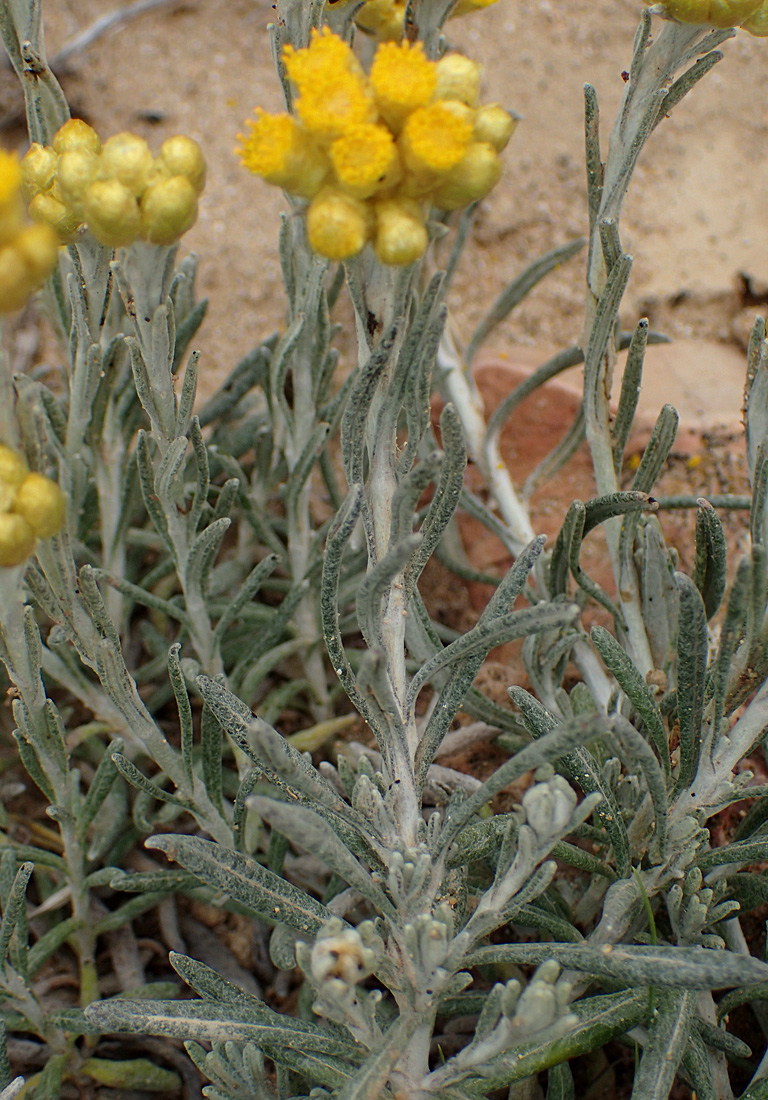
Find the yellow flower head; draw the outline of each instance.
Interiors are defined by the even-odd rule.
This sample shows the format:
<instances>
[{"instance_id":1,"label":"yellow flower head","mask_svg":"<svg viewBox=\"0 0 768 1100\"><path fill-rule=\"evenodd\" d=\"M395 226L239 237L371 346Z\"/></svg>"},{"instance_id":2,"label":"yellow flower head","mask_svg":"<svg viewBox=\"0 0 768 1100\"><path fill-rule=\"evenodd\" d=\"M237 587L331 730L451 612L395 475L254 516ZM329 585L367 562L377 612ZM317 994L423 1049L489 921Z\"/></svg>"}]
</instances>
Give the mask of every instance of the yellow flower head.
<instances>
[{"instance_id":1,"label":"yellow flower head","mask_svg":"<svg viewBox=\"0 0 768 1100\"><path fill-rule=\"evenodd\" d=\"M327 158L313 143L306 132L293 117L285 113L274 116L257 109L255 121L249 121L251 132L249 136L239 135L241 145L237 151L244 166L270 183L301 197L312 198L320 188L329 170Z\"/></svg>"},{"instance_id":2,"label":"yellow flower head","mask_svg":"<svg viewBox=\"0 0 768 1100\"><path fill-rule=\"evenodd\" d=\"M311 88L319 80L335 76L344 71L352 73L357 76L362 76L362 69L350 46L326 26L321 30L313 29L310 45L303 49L296 50L290 45L285 46L283 58L289 77L300 93Z\"/></svg>"},{"instance_id":3,"label":"yellow flower head","mask_svg":"<svg viewBox=\"0 0 768 1100\"><path fill-rule=\"evenodd\" d=\"M439 101L426 107L419 108L408 117L400 139L401 152L406 165L417 177L427 178L444 176L459 164L465 153L473 131L473 119L454 109L461 105Z\"/></svg>"},{"instance_id":4,"label":"yellow flower head","mask_svg":"<svg viewBox=\"0 0 768 1100\"><path fill-rule=\"evenodd\" d=\"M201 148L197 142L184 135L176 135L164 140L155 165L166 177L184 176L190 183L198 195L203 191L206 175L206 162Z\"/></svg>"},{"instance_id":5,"label":"yellow flower head","mask_svg":"<svg viewBox=\"0 0 768 1100\"><path fill-rule=\"evenodd\" d=\"M397 149L391 134L385 127L376 124L363 123L350 128L330 146L330 156L337 181L345 191L360 199L368 198L376 192L395 185L402 174Z\"/></svg>"},{"instance_id":6,"label":"yellow flower head","mask_svg":"<svg viewBox=\"0 0 768 1100\"><path fill-rule=\"evenodd\" d=\"M347 259L361 251L371 232L371 213L367 205L336 188L328 186L322 189L312 201L307 212L307 234L310 245L315 252L332 260L340 261Z\"/></svg>"},{"instance_id":7,"label":"yellow flower head","mask_svg":"<svg viewBox=\"0 0 768 1100\"><path fill-rule=\"evenodd\" d=\"M720 28L726 28L739 25L755 14L761 6L763 0L661 0L665 15L681 23L706 24Z\"/></svg>"},{"instance_id":8,"label":"yellow flower head","mask_svg":"<svg viewBox=\"0 0 768 1100\"><path fill-rule=\"evenodd\" d=\"M60 154L70 149L80 149L84 148L96 154L101 153L101 142L95 130L82 120L72 118L60 127L53 139L52 145L55 152Z\"/></svg>"},{"instance_id":9,"label":"yellow flower head","mask_svg":"<svg viewBox=\"0 0 768 1100\"><path fill-rule=\"evenodd\" d=\"M344 69L328 73L320 73L311 85L302 87L296 106L296 112L309 133L320 143L330 143L351 127L363 123L370 123L376 121L376 109L364 78Z\"/></svg>"},{"instance_id":10,"label":"yellow flower head","mask_svg":"<svg viewBox=\"0 0 768 1100\"><path fill-rule=\"evenodd\" d=\"M142 236L151 243L168 246L175 242L195 224L198 212L197 196L194 187L183 174L166 179L160 179L148 187L140 201Z\"/></svg>"},{"instance_id":11,"label":"yellow flower head","mask_svg":"<svg viewBox=\"0 0 768 1100\"><path fill-rule=\"evenodd\" d=\"M99 177L104 181L116 180L126 188L135 198L139 198L148 185L153 165L153 158L147 142L141 137L130 132L121 132L111 137L105 142L99 160Z\"/></svg>"},{"instance_id":12,"label":"yellow flower head","mask_svg":"<svg viewBox=\"0 0 768 1100\"><path fill-rule=\"evenodd\" d=\"M438 80L436 65L425 57L421 43L411 43L406 41L401 44L383 43L378 48L371 66L370 81L379 111L394 134L398 134L408 116L416 109L427 105L434 95Z\"/></svg>"},{"instance_id":13,"label":"yellow flower head","mask_svg":"<svg viewBox=\"0 0 768 1100\"><path fill-rule=\"evenodd\" d=\"M132 244L141 234L141 217L138 202L129 188L115 178L96 180L89 188L85 196L84 211L88 226L92 234L101 244L111 248L123 247Z\"/></svg>"},{"instance_id":14,"label":"yellow flower head","mask_svg":"<svg viewBox=\"0 0 768 1100\"><path fill-rule=\"evenodd\" d=\"M33 143L21 161L21 190L28 204L40 191L47 191L53 184L56 178L58 155L52 147Z\"/></svg>"}]
</instances>

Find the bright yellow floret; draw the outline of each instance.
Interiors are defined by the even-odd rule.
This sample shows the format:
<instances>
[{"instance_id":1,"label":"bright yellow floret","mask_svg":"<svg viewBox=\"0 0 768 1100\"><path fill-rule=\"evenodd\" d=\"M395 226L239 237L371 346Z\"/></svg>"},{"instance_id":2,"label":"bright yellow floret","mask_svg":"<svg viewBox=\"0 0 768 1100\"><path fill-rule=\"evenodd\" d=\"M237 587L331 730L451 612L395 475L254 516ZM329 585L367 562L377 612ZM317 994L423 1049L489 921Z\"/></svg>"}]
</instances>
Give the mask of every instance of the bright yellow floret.
<instances>
[{"instance_id":1,"label":"bright yellow floret","mask_svg":"<svg viewBox=\"0 0 768 1100\"><path fill-rule=\"evenodd\" d=\"M257 109L255 121L249 121L251 132L249 136L239 135L241 143L237 151L244 166L270 183L301 197L310 198L317 193L329 171L329 164L326 157L311 140L306 132L291 115L285 113L274 116Z\"/></svg>"},{"instance_id":2,"label":"bright yellow floret","mask_svg":"<svg viewBox=\"0 0 768 1100\"><path fill-rule=\"evenodd\" d=\"M437 65L426 58L421 43L406 43L384 43L378 47L371 66L370 81L379 111L393 133L398 134L407 117L416 109L427 105L433 97L437 84Z\"/></svg>"},{"instance_id":3,"label":"bright yellow floret","mask_svg":"<svg viewBox=\"0 0 768 1100\"><path fill-rule=\"evenodd\" d=\"M321 30L313 29L310 46L297 50L288 44L283 51L283 58L289 77L300 93L311 88L317 81L336 76L345 71L361 76L362 70L358 61L348 44L332 32L327 26Z\"/></svg>"},{"instance_id":4,"label":"bright yellow floret","mask_svg":"<svg viewBox=\"0 0 768 1100\"><path fill-rule=\"evenodd\" d=\"M418 177L438 177L451 171L463 158L473 131L473 120L452 109L453 104L440 101L418 109L410 115L404 127L400 141L401 153L408 168Z\"/></svg>"},{"instance_id":5,"label":"bright yellow floret","mask_svg":"<svg viewBox=\"0 0 768 1100\"><path fill-rule=\"evenodd\" d=\"M331 145L330 155L336 179L343 188L356 198L364 199L385 188L394 186L402 174L397 149L391 134L385 127L375 124L361 124L351 127Z\"/></svg>"},{"instance_id":6,"label":"bright yellow floret","mask_svg":"<svg viewBox=\"0 0 768 1100\"><path fill-rule=\"evenodd\" d=\"M296 103L296 112L309 133L320 143L330 143L352 126L376 121L376 109L371 95L364 79L347 70L320 75L313 83L303 88Z\"/></svg>"}]
</instances>

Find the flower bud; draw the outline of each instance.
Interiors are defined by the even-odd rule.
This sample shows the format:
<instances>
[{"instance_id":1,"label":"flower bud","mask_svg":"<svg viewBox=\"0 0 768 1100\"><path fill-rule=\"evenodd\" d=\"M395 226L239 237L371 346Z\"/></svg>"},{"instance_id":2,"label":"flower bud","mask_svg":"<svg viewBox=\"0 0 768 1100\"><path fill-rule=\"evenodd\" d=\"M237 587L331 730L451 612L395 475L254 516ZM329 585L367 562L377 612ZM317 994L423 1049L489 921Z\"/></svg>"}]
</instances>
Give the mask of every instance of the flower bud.
<instances>
[{"instance_id":1,"label":"flower bud","mask_svg":"<svg viewBox=\"0 0 768 1100\"><path fill-rule=\"evenodd\" d=\"M756 12L748 19L741 24L742 28L755 37L768 37L768 2L763 2Z\"/></svg>"},{"instance_id":2,"label":"flower bud","mask_svg":"<svg viewBox=\"0 0 768 1100\"><path fill-rule=\"evenodd\" d=\"M439 60L436 65L437 81L434 96L435 100L454 100L462 102L471 107L476 107L479 97L481 70L477 63L460 54L448 54Z\"/></svg>"},{"instance_id":3,"label":"flower bud","mask_svg":"<svg viewBox=\"0 0 768 1100\"><path fill-rule=\"evenodd\" d=\"M180 238L196 221L198 212L197 195L191 182L185 176L179 175L165 180L160 180L147 188L141 200L141 222L142 236L154 244L163 245L170 245Z\"/></svg>"},{"instance_id":4,"label":"flower bud","mask_svg":"<svg viewBox=\"0 0 768 1100\"><path fill-rule=\"evenodd\" d=\"M48 190L54 182L56 175L58 156L53 148L36 143L33 143L21 162L21 188L26 202L30 203L39 192Z\"/></svg>"},{"instance_id":5,"label":"flower bud","mask_svg":"<svg viewBox=\"0 0 768 1100\"><path fill-rule=\"evenodd\" d=\"M18 488L29 472L26 461L20 454L4 444L0 444L0 484L8 487L14 496Z\"/></svg>"},{"instance_id":6,"label":"flower bud","mask_svg":"<svg viewBox=\"0 0 768 1100\"><path fill-rule=\"evenodd\" d=\"M0 566L5 567L21 565L33 551L36 541L35 533L27 521L20 515L8 512L0 515Z\"/></svg>"},{"instance_id":7,"label":"flower bud","mask_svg":"<svg viewBox=\"0 0 768 1100\"><path fill-rule=\"evenodd\" d=\"M30 278L35 286L48 277L57 259L59 242L56 234L49 226L41 224L32 224L24 227L17 235L14 242L14 247L22 258L26 266Z\"/></svg>"},{"instance_id":8,"label":"flower bud","mask_svg":"<svg viewBox=\"0 0 768 1100\"><path fill-rule=\"evenodd\" d=\"M432 193L434 204L444 210L453 210L462 208L485 197L499 180L501 173L501 166L497 152L488 142L473 142L460 162Z\"/></svg>"},{"instance_id":9,"label":"flower bud","mask_svg":"<svg viewBox=\"0 0 768 1100\"><path fill-rule=\"evenodd\" d=\"M99 165L99 175L102 180L116 179L135 197L140 197L148 184L153 164L152 155L146 140L130 132L121 132L108 139L102 149Z\"/></svg>"},{"instance_id":10,"label":"flower bud","mask_svg":"<svg viewBox=\"0 0 768 1100\"><path fill-rule=\"evenodd\" d=\"M345 986L353 986L369 975L375 953L365 946L357 930L352 927L334 934L323 936L317 940L311 952L311 977L318 984L333 980L341 981Z\"/></svg>"},{"instance_id":11,"label":"flower bud","mask_svg":"<svg viewBox=\"0 0 768 1100\"><path fill-rule=\"evenodd\" d=\"M475 11L482 10L492 5L497 0L460 0L451 13L452 16L458 16L471 13Z\"/></svg>"},{"instance_id":12,"label":"flower bud","mask_svg":"<svg viewBox=\"0 0 768 1100\"><path fill-rule=\"evenodd\" d=\"M30 472L23 480L18 488L13 506L13 512L23 517L38 538L48 538L60 531L64 524L66 516L66 499L58 484L41 474Z\"/></svg>"},{"instance_id":13,"label":"flower bud","mask_svg":"<svg viewBox=\"0 0 768 1100\"><path fill-rule=\"evenodd\" d=\"M720 28L727 28L739 25L756 13L761 6L762 0L661 0L661 6L668 17L682 23L705 24Z\"/></svg>"},{"instance_id":14,"label":"flower bud","mask_svg":"<svg viewBox=\"0 0 768 1100\"><path fill-rule=\"evenodd\" d=\"M155 162L156 167L160 167L169 177L182 176L188 180L197 195L201 193L204 187L206 175L206 163L202 150L197 142L184 135L176 135L165 140L162 145L159 156Z\"/></svg>"},{"instance_id":15,"label":"flower bud","mask_svg":"<svg viewBox=\"0 0 768 1100\"><path fill-rule=\"evenodd\" d=\"M96 174L100 159L91 151L85 148L76 148L65 151L59 158L56 175L60 193L65 203L73 213L82 217L86 193Z\"/></svg>"},{"instance_id":16,"label":"flower bud","mask_svg":"<svg viewBox=\"0 0 768 1100\"><path fill-rule=\"evenodd\" d=\"M421 207L415 200L407 198L399 198L390 200L384 200L376 204L376 225L375 248L377 257L381 263L396 266L403 266L414 262L423 256L428 243L428 236Z\"/></svg>"},{"instance_id":17,"label":"flower bud","mask_svg":"<svg viewBox=\"0 0 768 1100\"><path fill-rule=\"evenodd\" d=\"M398 43L402 40L404 31L404 21L406 5L405 0L368 0L358 12L355 17L356 24L362 29L372 32L380 42L394 42Z\"/></svg>"},{"instance_id":18,"label":"flower bud","mask_svg":"<svg viewBox=\"0 0 768 1100\"><path fill-rule=\"evenodd\" d=\"M71 243L75 238L82 218L71 212L61 198L57 188L53 187L49 191L41 192L34 197L29 207L29 214L35 222L46 225L55 232L60 243Z\"/></svg>"},{"instance_id":19,"label":"flower bud","mask_svg":"<svg viewBox=\"0 0 768 1100\"><path fill-rule=\"evenodd\" d=\"M132 243L139 237L141 229L141 215L137 201L129 189L116 179L96 180L89 188L85 198L84 210L88 227L95 238L103 245L113 248L126 246Z\"/></svg>"},{"instance_id":20,"label":"flower bud","mask_svg":"<svg viewBox=\"0 0 768 1100\"><path fill-rule=\"evenodd\" d=\"M332 260L344 260L360 252L368 239L371 221L369 208L362 202L333 187L325 187L318 193L309 206L306 219L308 240L314 251Z\"/></svg>"},{"instance_id":21,"label":"flower bud","mask_svg":"<svg viewBox=\"0 0 768 1100\"><path fill-rule=\"evenodd\" d=\"M478 108L475 117L473 136L474 141L490 143L499 152L503 151L515 130L519 119L498 104L485 104Z\"/></svg>"},{"instance_id":22,"label":"flower bud","mask_svg":"<svg viewBox=\"0 0 768 1100\"><path fill-rule=\"evenodd\" d=\"M559 836L569 825L578 800L576 794L562 776L556 775L546 783L536 783L524 793L522 803L528 823L540 839L544 840Z\"/></svg>"},{"instance_id":23,"label":"flower bud","mask_svg":"<svg viewBox=\"0 0 768 1100\"><path fill-rule=\"evenodd\" d=\"M52 143L54 151L59 154L71 149L84 149L98 155L101 150L101 142L95 130L82 120L73 118L68 120L57 132Z\"/></svg>"}]
</instances>

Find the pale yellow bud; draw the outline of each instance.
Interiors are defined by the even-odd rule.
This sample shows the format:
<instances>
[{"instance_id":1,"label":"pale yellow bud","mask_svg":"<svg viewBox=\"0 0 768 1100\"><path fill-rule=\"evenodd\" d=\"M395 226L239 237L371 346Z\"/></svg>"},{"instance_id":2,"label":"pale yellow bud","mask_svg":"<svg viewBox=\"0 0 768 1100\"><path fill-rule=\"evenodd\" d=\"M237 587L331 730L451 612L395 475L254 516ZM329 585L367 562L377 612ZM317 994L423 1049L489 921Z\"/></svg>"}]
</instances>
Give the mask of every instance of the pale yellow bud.
<instances>
[{"instance_id":1,"label":"pale yellow bud","mask_svg":"<svg viewBox=\"0 0 768 1100\"><path fill-rule=\"evenodd\" d=\"M478 104L480 86L481 72L480 66L469 58L459 54L448 54L439 60L436 65L437 81L434 98L459 101L474 108Z\"/></svg>"},{"instance_id":2,"label":"pale yellow bud","mask_svg":"<svg viewBox=\"0 0 768 1100\"><path fill-rule=\"evenodd\" d=\"M336 188L325 187L313 199L307 211L307 234L310 245L315 252L333 260L344 260L360 252L369 237L371 217L369 206Z\"/></svg>"},{"instance_id":3,"label":"pale yellow bud","mask_svg":"<svg viewBox=\"0 0 768 1100\"><path fill-rule=\"evenodd\" d=\"M53 148L33 143L21 162L21 188L26 202L30 203L39 192L48 190L55 181L58 156Z\"/></svg>"},{"instance_id":4,"label":"pale yellow bud","mask_svg":"<svg viewBox=\"0 0 768 1100\"><path fill-rule=\"evenodd\" d=\"M57 169L57 180L61 196L72 212L82 216L86 193L90 185L94 181L99 163L99 158L92 152L84 148L67 150L59 158Z\"/></svg>"},{"instance_id":5,"label":"pale yellow bud","mask_svg":"<svg viewBox=\"0 0 768 1100\"><path fill-rule=\"evenodd\" d=\"M0 566L9 567L22 564L34 549L36 538L34 531L26 520L20 515L12 513L0 514Z\"/></svg>"},{"instance_id":6,"label":"pale yellow bud","mask_svg":"<svg viewBox=\"0 0 768 1100\"><path fill-rule=\"evenodd\" d=\"M75 238L82 219L72 212L58 195L57 190L53 188L35 196L29 207L29 212L34 221L48 226L53 229L61 243L71 243Z\"/></svg>"},{"instance_id":7,"label":"pale yellow bud","mask_svg":"<svg viewBox=\"0 0 768 1100\"><path fill-rule=\"evenodd\" d=\"M62 530L66 517L66 497L58 485L50 479L41 474L32 472L25 477L18 488L12 511L23 518L38 538L48 538Z\"/></svg>"},{"instance_id":8,"label":"pale yellow bud","mask_svg":"<svg viewBox=\"0 0 768 1100\"><path fill-rule=\"evenodd\" d=\"M499 152L503 151L515 130L519 119L498 104L494 103L484 105L478 108L476 113L473 137L475 141L489 143Z\"/></svg>"},{"instance_id":9,"label":"pale yellow bud","mask_svg":"<svg viewBox=\"0 0 768 1100\"><path fill-rule=\"evenodd\" d=\"M197 142L184 135L177 135L167 139L162 144L159 156L155 163L168 177L181 176L185 177L193 187L197 196L201 193L204 187L206 175L206 163L202 150Z\"/></svg>"},{"instance_id":10,"label":"pale yellow bud","mask_svg":"<svg viewBox=\"0 0 768 1100\"><path fill-rule=\"evenodd\" d=\"M742 24L743 29L747 30L752 35L758 37L768 37L768 2L764 2L754 15L753 15Z\"/></svg>"},{"instance_id":11,"label":"pale yellow bud","mask_svg":"<svg viewBox=\"0 0 768 1100\"><path fill-rule=\"evenodd\" d=\"M499 180L501 173L501 166L498 155L491 144L483 142L472 142L462 160L432 193L435 205L445 210L459 209L485 197Z\"/></svg>"},{"instance_id":12,"label":"pale yellow bud","mask_svg":"<svg viewBox=\"0 0 768 1100\"><path fill-rule=\"evenodd\" d=\"M139 136L129 132L121 132L111 137L104 143L99 163L99 177L103 180L116 179L136 198L140 197L149 183L153 165L153 158L147 142Z\"/></svg>"},{"instance_id":13,"label":"pale yellow bud","mask_svg":"<svg viewBox=\"0 0 768 1100\"><path fill-rule=\"evenodd\" d=\"M141 200L141 215L142 235L152 243L160 245L170 245L180 238L196 221L198 209L196 192L191 182L182 174L152 184L145 192Z\"/></svg>"},{"instance_id":14,"label":"pale yellow bud","mask_svg":"<svg viewBox=\"0 0 768 1100\"><path fill-rule=\"evenodd\" d=\"M113 248L126 246L132 243L139 237L141 229L141 216L138 203L130 190L116 179L96 180L89 188L85 196L84 212L88 227L95 238L103 245Z\"/></svg>"},{"instance_id":15,"label":"pale yellow bud","mask_svg":"<svg viewBox=\"0 0 768 1100\"><path fill-rule=\"evenodd\" d=\"M4 444L0 444L0 484L8 487L14 496L17 489L29 472L26 461L20 454Z\"/></svg>"},{"instance_id":16,"label":"pale yellow bud","mask_svg":"<svg viewBox=\"0 0 768 1100\"><path fill-rule=\"evenodd\" d=\"M81 119L70 119L59 129L53 139L53 148L57 154L73 149L84 149L97 154L101 151L101 142L96 131Z\"/></svg>"},{"instance_id":17,"label":"pale yellow bud","mask_svg":"<svg viewBox=\"0 0 768 1100\"><path fill-rule=\"evenodd\" d=\"M374 245L377 257L382 264L401 266L416 262L424 253L428 243L428 236L421 207L418 202L408 198L397 198L376 203L376 233Z\"/></svg>"},{"instance_id":18,"label":"pale yellow bud","mask_svg":"<svg viewBox=\"0 0 768 1100\"><path fill-rule=\"evenodd\" d=\"M50 273L57 259L59 243L56 232L45 224L31 224L21 229L14 242L14 247L23 259L25 263L31 279L36 285L44 280Z\"/></svg>"}]
</instances>

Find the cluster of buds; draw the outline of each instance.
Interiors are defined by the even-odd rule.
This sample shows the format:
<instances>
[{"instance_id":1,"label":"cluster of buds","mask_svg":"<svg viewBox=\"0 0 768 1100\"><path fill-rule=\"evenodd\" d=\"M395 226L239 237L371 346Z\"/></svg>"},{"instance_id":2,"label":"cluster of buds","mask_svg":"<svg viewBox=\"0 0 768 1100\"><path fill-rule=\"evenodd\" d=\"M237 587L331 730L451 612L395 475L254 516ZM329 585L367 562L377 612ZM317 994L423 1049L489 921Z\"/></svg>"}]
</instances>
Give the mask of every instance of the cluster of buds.
<instances>
[{"instance_id":1,"label":"cluster of buds","mask_svg":"<svg viewBox=\"0 0 768 1100\"><path fill-rule=\"evenodd\" d=\"M21 169L17 157L0 149L0 314L14 311L22 307L30 295L50 274L57 257L58 243L56 236L50 228L26 223L21 187Z\"/></svg>"},{"instance_id":2,"label":"cluster of buds","mask_svg":"<svg viewBox=\"0 0 768 1100\"><path fill-rule=\"evenodd\" d=\"M480 68L471 60L453 53L434 63L426 58L420 43L386 42L379 44L367 77L349 46L326 28L313 33L311 45L303 50L284 49L285 68L296 90L295 114L269 115L259 110L247 137L240 135L239 157L248 169L294 196L308 200L307 231L312 250L332 260L344 260L359 253L369 240L383 264L406 265L422 257L428 242L425 215L430 203L444 210L456 210L485 197L500 178L500 154L514 131L515 119L498 104L479 105Z\"/></svg>"},{"instance_id":3,"label":"cluster of buds","mask_svg":"<svg viewBox=\"0 0 768 1100\"><path fill-rule=\"evenodd\" d=\"M51 537L62 529L66 515L66 498L57 484L42 474L31 472L23 458L10 448L0 443L0 567L20 566L33 551L37 540Z\"/></svg>"},{"instance_id":4,"label":"cluster of buds","mask_svg":"<svg viewBox=\"0 0 768 1100\"><path fill-rule=\"evenodd\" d=\"M678 22L707 25L719 28L740 27L757 37L768 37L768 0L661 0L658 6L664 15ZM656 0L646 0L647 4Z\"/></svg>"},{"instance_id":5,"label":"cluster of buds","mask_svg":"<svg viewBox=\"0 0 768 1100\"><path fill-rule=\"evenodd\" d=\"M33 143L21 164L22 186L33 220L53 229L62 243L72 242L85 225L100 243L111 248L127 246L140 239L159 245L173 245L197 220L198 196L204 187L206 168L202 151L195 141L181 134L165 140L156 159L144 139L127 131L117 134L102 143L97 133L82 120L72 118L58 130L50 146Z\"/></svg>"},{"instance_id":6,"label":"cluster of buds","mask_svg":"<svg viewBox=\"0 0 768 1100\"><path fill-rule=\"evenodd\" d=\"M407 4L407 0L367 0L355 15L355 23L362 30L373 35L380 41L401 41L404 34L404 26ZM451 16L461 15L486 8L497 0L460 0L451 12ZM343 7L351 0L328 0L331 4Z\"/></svg>"}]
</instances>

